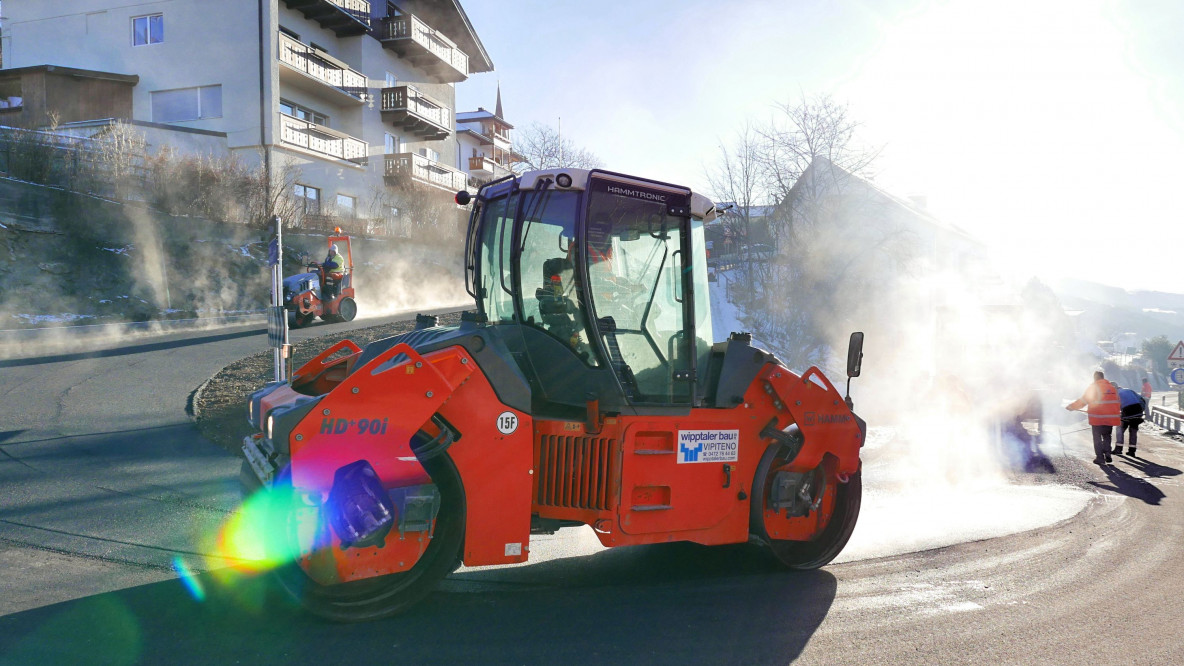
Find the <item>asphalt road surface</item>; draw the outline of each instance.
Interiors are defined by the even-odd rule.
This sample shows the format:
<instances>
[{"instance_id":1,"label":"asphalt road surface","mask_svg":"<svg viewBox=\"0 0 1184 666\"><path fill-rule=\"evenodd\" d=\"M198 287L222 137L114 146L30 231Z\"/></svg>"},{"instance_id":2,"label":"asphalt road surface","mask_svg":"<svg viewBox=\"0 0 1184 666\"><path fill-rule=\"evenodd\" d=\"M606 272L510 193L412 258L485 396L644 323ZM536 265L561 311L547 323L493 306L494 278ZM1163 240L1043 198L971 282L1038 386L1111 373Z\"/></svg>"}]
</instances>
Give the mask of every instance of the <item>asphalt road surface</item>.
<instances>
[{"instance_id":1,"label":"asphalt road surface","mask_svg":"<svg viewBox=\"0 0 1184 666\"><path fill-rule=\"evenodd\" d=\"M1037 529L913 553L849 561L814 572L783 572L759 551L745 546L713 548L682 544L604 550L588 546L584 533L569 529L535 549L538 559L519 567L459 570L422 604L403 616L363 625L327 624L302 613L262 578L229 577L208 540L237 504L237 459L200 438L185 411L189 392L227 363L266 348L258 328L169 335L102 350L66 350L41 358L0 362L0 663L406 663L1001 663L1184 664L1183 444L1144 425L1137 458L1118 456L1113 467L1093 467L1087 431L1069 429L1049 448L1058 484L1090 494L1077 515ZM178 578L178 566L197 573L188 586ZM897 516L904 531L911 517L906 503ZM1024 505L999 503L1000 511L1023 513Z\"/></svg>"}]
</instances>

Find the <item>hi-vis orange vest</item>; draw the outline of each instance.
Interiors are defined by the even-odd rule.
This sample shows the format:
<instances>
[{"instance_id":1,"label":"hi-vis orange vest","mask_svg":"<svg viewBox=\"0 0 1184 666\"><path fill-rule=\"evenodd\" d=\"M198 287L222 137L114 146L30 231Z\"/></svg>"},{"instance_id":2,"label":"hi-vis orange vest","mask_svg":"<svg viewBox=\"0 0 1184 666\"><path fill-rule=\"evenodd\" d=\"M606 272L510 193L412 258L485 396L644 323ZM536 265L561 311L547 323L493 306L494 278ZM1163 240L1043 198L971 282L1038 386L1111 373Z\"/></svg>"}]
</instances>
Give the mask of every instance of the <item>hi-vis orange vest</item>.
<instances>
[{"instance_id":1,"label":"hi-vis orange vest","mask_svg":"<svg viewBox=\"0 0 1184 666\"><path fill-rule=\"evenodd\" d=\"M1121 422L1120 417L1121 408L1116 389L1109 381L1102 379L1096 381L1087 389L1083 398L1088 404L1088 421L1090 425L1111 426L1119 426Z\"/></svg>"}]
</instances>

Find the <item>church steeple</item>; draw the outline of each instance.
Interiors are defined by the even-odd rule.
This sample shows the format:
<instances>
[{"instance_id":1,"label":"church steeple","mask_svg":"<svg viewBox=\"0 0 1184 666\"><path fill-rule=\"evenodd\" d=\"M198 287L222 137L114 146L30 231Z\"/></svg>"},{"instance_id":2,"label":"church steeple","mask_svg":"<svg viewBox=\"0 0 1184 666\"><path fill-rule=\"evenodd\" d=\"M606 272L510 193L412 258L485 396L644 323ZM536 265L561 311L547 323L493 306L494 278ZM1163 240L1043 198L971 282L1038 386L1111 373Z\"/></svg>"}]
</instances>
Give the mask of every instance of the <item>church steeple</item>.
<instances>
[{"instance_id":1,"label":"church steeple","mask_svg":"<svg viewBox=\"0 0 1184 666\"><path fill-rule=\"evenodd\" d=\"M502 103L500 91L500 80L497 86L497 94L495 110L495 115L500 118L504 118L502 107Z\"/></svg>"}]
</instances>

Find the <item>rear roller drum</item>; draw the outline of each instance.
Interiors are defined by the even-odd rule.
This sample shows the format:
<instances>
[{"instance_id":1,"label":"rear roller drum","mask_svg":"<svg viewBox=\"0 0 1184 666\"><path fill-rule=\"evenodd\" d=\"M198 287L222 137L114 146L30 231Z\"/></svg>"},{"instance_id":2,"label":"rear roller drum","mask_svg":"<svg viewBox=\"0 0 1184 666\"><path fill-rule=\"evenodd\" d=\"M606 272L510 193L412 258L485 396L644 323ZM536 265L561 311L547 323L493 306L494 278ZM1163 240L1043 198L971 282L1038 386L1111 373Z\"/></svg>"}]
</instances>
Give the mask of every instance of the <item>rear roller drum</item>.
<instances>
[{"instance_id":1,"label":"rear roller drum","mask_svg":"<svg viewBox=\"0 0 1184 666\"><path fill-rule=\"evenodd\" d=\"M861 472L853 473L844 484L832 473L824 472L823 493L819 506L805 519L816 520L817 511L824 509L833 497L833 502L826 524L808 541L774 539L769 536L765 526L764 517L770 498L771 487L777 468L786 462L778 456L784 452L777 444L770 446L760 461L754 480L750 514L750 531L766 542L773 553L782 564L793 569L817 569L831 562L845 547L855 527L860 509L862 493ZM822 471L829 467L823 464Z\"/></svg>"},{"instance_id":2,"label":"rear roller drum","mask_svg":"<svg viewBox=\"0 0 1184 666\"><path fill-rule=\"evenodd\" d=\"M338 309L338 320L342 322L349 322L353 320L357 313L357 306L355 301L352 298L346 297L341 300Z\"/></svg>"}]
</instances>

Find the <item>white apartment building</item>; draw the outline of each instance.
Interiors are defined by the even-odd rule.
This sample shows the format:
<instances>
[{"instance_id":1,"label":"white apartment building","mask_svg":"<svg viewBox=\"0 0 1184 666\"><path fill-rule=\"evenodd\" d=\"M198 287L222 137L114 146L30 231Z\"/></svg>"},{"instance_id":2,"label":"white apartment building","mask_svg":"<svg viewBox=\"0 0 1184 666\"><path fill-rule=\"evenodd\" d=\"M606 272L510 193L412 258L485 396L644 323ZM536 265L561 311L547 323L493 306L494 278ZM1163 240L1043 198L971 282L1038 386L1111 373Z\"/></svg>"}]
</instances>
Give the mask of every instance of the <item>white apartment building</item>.
<instances>
[{"instance_id":1,"label":"white apartment building","mask_svg":"<svg viewBox=\"0 0 1184 666\"><path fill-rule=\"evenodd\" d=\"M499 85L494 113L481 107L471 112L458 112L456 116L458 147L457 161L468 174L470 185L474 187L510 175L513 163L522 159L513 150L510 132L514 127L504 119L500 89Z\"/></svg>"},{"instance_id":2,"label":"white apartment building","mask_svg":"<svg viewBox=\"0 0 1184 666\"><path fill-rule=\"evenodd\" d=\"M373 210L385 187L409 180L449 194L467 186L466 163L459 160L454 86L474 73L493 71L493 64L458 0L4 0L3 71L15 70L6 82L8 99L22 99L16 74L34 71L45 80L64 81L71 70L84 70L116 92L130 90L130 121L144 130L152 147L170 144L191 151L228 151L250 164L267 163L275 181L282 169L298 174L294 192L308 215L382 217L386 212ZM67 117L65 126L79 129L121 114L103 115L88 108L89 117ZM45 89L24 91L26 101L36 96L44 107Z\"/></svg>"}]
</instances>

